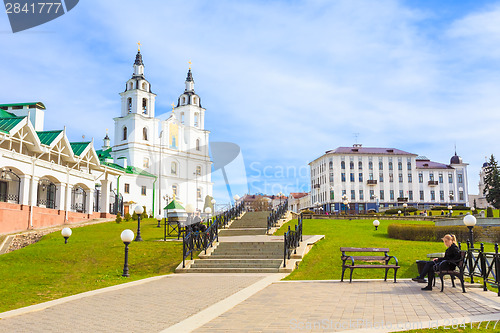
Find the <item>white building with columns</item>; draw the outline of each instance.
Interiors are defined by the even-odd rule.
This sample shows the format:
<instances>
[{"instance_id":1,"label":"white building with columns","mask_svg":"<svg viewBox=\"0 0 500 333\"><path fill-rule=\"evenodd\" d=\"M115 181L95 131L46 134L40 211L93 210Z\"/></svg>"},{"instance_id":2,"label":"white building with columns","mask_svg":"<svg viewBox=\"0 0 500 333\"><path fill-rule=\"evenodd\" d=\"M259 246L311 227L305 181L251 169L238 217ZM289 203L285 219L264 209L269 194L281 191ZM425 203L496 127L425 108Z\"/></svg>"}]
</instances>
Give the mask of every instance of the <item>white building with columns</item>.
<instances>
[{"instance_id":1,"label":"white building with columns","mask_svg":"<svg viewBox=\"0 0 500 333\"><path fill-rule=\"evenodd\" d=\"M383 207L402 206L405 202L409 206L424 208L440 205L460 205L469 206L468 191L467 164L455 153L451 158L449 164L440 163L431 161L425 157L393 148L381 148L363 147L359 143L351 147L339 147L326 153L309 163L311 180L311 207L323 207L324 211L332 212L346 209L343 198L347 197L348 209L361 212L371 209L377 210Z\"/></svg>"}]
</instances>

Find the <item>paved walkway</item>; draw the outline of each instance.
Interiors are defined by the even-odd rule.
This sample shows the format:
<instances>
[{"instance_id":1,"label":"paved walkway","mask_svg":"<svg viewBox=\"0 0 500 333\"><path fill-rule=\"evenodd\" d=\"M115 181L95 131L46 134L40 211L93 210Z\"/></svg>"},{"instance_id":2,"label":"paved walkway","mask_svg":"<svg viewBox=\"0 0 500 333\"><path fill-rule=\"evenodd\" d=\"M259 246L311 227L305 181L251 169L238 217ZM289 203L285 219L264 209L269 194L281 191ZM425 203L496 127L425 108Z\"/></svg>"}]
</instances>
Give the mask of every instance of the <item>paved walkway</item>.
<instances>
[{"instance_id":1,"label":"paved walkway","mask_svg":"<svg viewBox=\"0 0 500 333\"><path fill-rule=\"evenodd\" d=\"M471 287L465 295L458 288L451 288L449 280L443 294L438 291L424 292L419 289L422 285L414 282L402 280L395 284L390 282L359 280L350 283L334 281L280 281L286 274L177 274L137 281L0 314L0 332L209 332L326 332L339 330L381 332L485 320L500 320L500 298L494 293Z\"/></svg>"}]
</instances>

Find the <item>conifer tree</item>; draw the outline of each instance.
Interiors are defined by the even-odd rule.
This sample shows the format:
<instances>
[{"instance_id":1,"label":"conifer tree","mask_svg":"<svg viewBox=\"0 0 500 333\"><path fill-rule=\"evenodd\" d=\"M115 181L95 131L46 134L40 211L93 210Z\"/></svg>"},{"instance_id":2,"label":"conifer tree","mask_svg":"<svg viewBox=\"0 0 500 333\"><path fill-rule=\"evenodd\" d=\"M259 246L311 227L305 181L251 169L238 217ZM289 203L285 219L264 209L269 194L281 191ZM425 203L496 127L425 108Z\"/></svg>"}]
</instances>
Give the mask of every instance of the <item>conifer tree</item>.
<instances>
[{"instance_id":1,"label":"conifer tree","mask_svg":"<svg viewBox=\"0 0 500 333\"><path fill-rule=\"evenodd\" d=\"M485 171L485 177L484 181L485 187L483 193L486 197L486 199L492 206L496 208L500 208L500 173L498 165L493 155L492 154Z\"/></svg>"}]
</instances>

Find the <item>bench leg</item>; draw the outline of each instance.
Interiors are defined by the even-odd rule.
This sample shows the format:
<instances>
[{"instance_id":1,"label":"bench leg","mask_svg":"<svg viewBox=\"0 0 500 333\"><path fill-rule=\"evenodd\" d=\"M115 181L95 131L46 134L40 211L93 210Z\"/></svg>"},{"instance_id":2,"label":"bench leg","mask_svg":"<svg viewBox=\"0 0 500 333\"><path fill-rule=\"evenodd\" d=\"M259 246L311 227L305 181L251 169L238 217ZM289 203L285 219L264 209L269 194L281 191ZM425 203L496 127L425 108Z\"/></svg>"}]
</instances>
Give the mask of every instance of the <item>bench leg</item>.
<instances>
[{"instance_id":1,"label":"bench leg","mask_svg":"<svg viewBox=\"0 0 500 333\"><path fill-rule=\"evenodd\" d=\"M352 281L353 268L350 268L350 284Z\"/></svg>"},{"instance_id":2,"label":"bench leg","mask_svg":"<svg viewBox=\"0 0 500 333\"><path fill-rule=\"evenodd\" d=\"M455 281L454 283L455 278L452 274L450 277L451 277L452 284L452 288L453 286L455 289L456 285L455 287Z\"/></svg>"},{"instance_id":3,"label":"bench leg","mask_svg":"<svg viewBox=\"0 0 500 333\"><path fill-rule=\"evenodd\" d=\"M341 282L343 282L344 274L346 269L344 266L342 269Z\"/></svg>"},{"instance_id":4,"label":"bench leg","mask_svg":"<svg viewBox=\"0 0 500 333\"><path fill-rule=\"evenodd\" d=\"M463 292L464 293L466 293L464 282L464 280L463 275L459 275L459 280L460 280Z\"/></svg>"},{"instance_id":5,"label":"bench leg","mask_svg":"<svg viewBox=\"0 0 500 333\"><path fill-rule=\"evenodd\" d=\"M438 275L440 276L441 284L441 292L443 292L444 288L444 281L443 276L442 274Z\"/></svg>"},{"instance_id":6,"label":"bench leg","mask_svg":"<svg viewBox=\"0 0 500 333\"><path fill-rule=\"evenodd\" d=\"M394 271L394 283L396 283L396 277L398 268L395 268Z\"/></svg>"},{"instance_id":7,"label":"bench leg","mask_svg":"<svg viewBox=\"0 0 500 333\"><path fill-rule=\"evenodd\" d=\"M388 281L387 280L387 273L389 272L389 268L387 268L385 269L384 282Z\"/></svg>"}]
</instances>

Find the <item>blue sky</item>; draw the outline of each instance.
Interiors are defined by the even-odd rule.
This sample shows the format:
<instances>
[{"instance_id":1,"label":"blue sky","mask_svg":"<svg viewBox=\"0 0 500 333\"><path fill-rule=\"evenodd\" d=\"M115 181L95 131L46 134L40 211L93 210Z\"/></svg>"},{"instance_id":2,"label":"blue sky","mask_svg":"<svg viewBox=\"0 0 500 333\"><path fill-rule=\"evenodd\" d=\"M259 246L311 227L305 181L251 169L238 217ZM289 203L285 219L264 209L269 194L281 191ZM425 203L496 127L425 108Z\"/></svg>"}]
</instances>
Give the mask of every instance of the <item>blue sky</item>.
<instances>
[{"instance_id":1,"label":"blue sky","mask_svg":"<svg viewBox=\"0 0 500 333\"><path fill-rule=\"evenodd\" d=\"M114 129L112 117L119 115L120 99L118 94L131 74L138 41L141 41L146 74L157 97L157 114L170 111L170 105L183 91L188 59L192 60L196 89L207 111L206 128L211 130L211 140L238 143L242 152L230 175L235 193L256 192L274 193L307 190L309 186L307 163L332 148L352 145L356 140L366 146L397 148L428 157L435 161L448 163L456 143L458 153L469 164L470 193L477 193L478 173L486 155L499 155L500 50L500 3L492 1L434 1L428 0L394 1L317 0L305 1L110 1L82 1L69 13L44 25L16 34L11 34L6 13L0 23L1 55L3 82L0 97L2 103L39 100L47 105L46 130L66 127L71 140L94 137L99 146L106 128ZM221 174L214 174L214 195L222 201L227 200Z\"/></svg>"}]
</instances>

